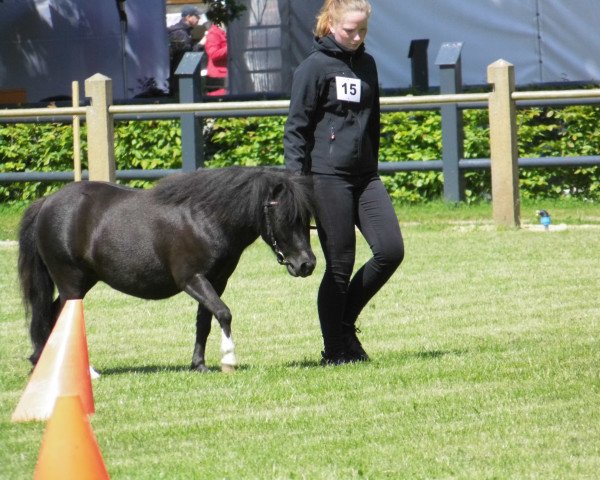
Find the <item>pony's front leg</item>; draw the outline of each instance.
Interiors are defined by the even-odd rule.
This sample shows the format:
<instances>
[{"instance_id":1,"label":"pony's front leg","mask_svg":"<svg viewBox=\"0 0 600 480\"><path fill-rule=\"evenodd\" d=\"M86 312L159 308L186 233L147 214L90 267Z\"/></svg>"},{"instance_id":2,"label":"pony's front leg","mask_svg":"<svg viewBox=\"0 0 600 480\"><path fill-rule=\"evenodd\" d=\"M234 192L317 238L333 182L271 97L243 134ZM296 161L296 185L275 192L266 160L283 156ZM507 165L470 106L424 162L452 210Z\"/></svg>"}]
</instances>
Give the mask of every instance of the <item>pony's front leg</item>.
<instances>
[{"instance_id":1,"label":"pony's front leg","mask_svg":"<svg viewBox=\"0 0 600 480\"><path fill-rule=\"evenodd\" d=\"M234 371L237 365L237 361L235 353L235 346L232 339L231 331L229 329L229 335L227 335L224 329L222 329L221 344L221 351L222 355L221 362L221 368L223 372L229 373Z\"/></svg>"},{"instance_id":2,"label":"pony's front leg","mask_svg":"<svg viewBox=\"0 0 600 480\"><path fill-rule=\"evenodd\" d=\"M237 365L235 354L235 347L232 339L231 330L231 322L232 318L230 310L224 303L215 289L207 278L197 273L185 286L184 291L194 298L209 312L215 316L222 330L222 337L221 346L222 356L221 363L223 371L232 371ZM196 347L198 350L198 358L195 351L193 362L197 357L198 361L204 349L199 347L205 346L206 340L203 333L198 333L197 329L197 340L200 338L201 342L197 342ZM206 321L204 315L196 320Z\"/></svg>"}]
</instances>

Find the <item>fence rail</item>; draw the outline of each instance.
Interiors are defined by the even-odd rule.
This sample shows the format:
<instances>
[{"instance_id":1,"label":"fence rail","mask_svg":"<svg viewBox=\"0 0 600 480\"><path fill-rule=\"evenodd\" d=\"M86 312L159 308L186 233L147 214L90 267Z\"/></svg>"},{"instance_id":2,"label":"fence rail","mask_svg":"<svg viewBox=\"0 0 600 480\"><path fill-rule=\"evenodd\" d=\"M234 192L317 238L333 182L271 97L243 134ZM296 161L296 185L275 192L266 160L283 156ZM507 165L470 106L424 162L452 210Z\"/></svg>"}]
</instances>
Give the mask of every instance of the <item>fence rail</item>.
<instances>
[{"instance_id":1,"label":"fence rail","mask_svg":"<svg viewBox=\"0 0 600 480\"><path fill-rule=\"evenodd\" d=\"M600 100L600 89L521 92L515 91L514 67L502 59L488 67L488 81L493 87L490 93L444 93L436 95L381 97L382 111L442 109L442 129L453 131L449 138L443 130L443 160L386 162L380 163L380 172L440 170L444 172L444 191L447 200L456 201L461 200L462 173L467 170L488 168L492 169L492 197L495 222L500 225L519 226L520 220L518 186L518 168L546 166L587 166L600 165L600 156L561 158L518 158L516 146L516 103L559 101L570 102L577 100L596 103ZM86 95L92 99L89 106L0 110L0 121L61 119L66 122L72 119L86 121L88 125L88 156L89 172L80 172L80 178L95 180L133 179L137 178L154 179L174 173L180 170L114 170L114 123L116 119L182 118L182 136L183 170L192 170L202 165L202 135L200 125L202 118L213 116L241 116L286 115L289 105L289 100L238 101L202 103L193 93L198 87L196 71L192 71L179 80L183 103L128 105L112 105L112 84L110 79L98 74L86 80ZM490 141L491 159L462 159L462 121L459 116L464 108L488 108L490 113ZM77 172L0 172L0 184L24 181L70 181L77 177Z\"/></svg>"}]
</instances>

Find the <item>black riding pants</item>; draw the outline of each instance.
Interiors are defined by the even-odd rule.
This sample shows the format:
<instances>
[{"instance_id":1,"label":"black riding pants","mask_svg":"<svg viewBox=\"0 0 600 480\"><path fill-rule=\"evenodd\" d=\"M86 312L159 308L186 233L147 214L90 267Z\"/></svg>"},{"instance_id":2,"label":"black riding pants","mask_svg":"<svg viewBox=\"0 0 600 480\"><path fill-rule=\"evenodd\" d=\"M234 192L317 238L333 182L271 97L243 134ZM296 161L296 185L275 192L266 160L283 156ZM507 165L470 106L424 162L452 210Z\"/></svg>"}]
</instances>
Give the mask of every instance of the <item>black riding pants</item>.
<instances>
[{"instance_id":1,"label":"black riding pants","mask_svg":"<svg viewBox=\"0 0 600 480\"><path fill-rule=\"evenodd\" d=\"M403 260L404 254L403 240L397 218L388 194L378 175L374 174L362 177L313 174L314 189L317 206L316 212L318 232L326 263L325 272L318 293L318 312L326 351L336 352L344 349L343 338L345 333L353 329L358 316L363 308L388 280ZM355 226L359 229L369 245L373 255L351 278L355 262L356 242Z\"/></svg>"}]
</instances>

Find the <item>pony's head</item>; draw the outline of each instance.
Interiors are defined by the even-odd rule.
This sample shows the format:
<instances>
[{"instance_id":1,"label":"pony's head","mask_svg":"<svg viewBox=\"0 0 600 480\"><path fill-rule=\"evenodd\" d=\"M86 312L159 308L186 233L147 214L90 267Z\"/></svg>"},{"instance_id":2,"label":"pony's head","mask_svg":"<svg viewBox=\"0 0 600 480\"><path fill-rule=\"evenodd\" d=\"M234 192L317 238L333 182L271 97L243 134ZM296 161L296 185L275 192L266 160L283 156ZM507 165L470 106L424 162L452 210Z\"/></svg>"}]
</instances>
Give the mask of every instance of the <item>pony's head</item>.
<instances>
[{"instance_id":1,"label":"pony's head","mask_svg":"<svg viewBox=\"0 0 600 480\"><path fill-rule=\"evenodd\" d=\"M269 188L269 194L262 207L261 236L266 243L270 245L279 263L285 265L292 276L306 277L312 273L315 267L316 259L310 244L310 220L313 214L312 189L309 177L303 177L292 175L287 172L281 172Z\"/></svg>"},{"instance_id":2,"label":"pony's head","mask_svg":"<svg viewBox=\"0 0 600 480\"><path fill-rule=\"evenodd\" d=\"M314 269L316 260L310 245L310 221L314 214L312 182L310 177L295 175L285 169L269 167L249 167L234 166L216 169L201 169L189 174L174 175L161 181L153 192L162 202L174 205L187 205L195 212L201 212L204 221L208 216L221 225L234 225L240 234L245 226L253 234L259 234L275 253L279 262L285 265L291 275L305 277L311 274Z\"/></svg>"}]
</instances>

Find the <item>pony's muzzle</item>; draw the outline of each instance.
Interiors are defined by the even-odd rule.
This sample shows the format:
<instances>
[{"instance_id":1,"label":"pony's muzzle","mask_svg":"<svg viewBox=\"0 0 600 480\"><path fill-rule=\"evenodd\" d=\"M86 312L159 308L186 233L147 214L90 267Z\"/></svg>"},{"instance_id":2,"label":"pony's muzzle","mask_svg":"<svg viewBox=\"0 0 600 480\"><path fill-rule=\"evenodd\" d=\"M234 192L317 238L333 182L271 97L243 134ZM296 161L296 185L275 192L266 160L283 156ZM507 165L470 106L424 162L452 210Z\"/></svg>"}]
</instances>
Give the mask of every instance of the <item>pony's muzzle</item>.
<instances>
[{"instance_id":1,"label":"pony's muzzle","mask_svg":"<svg viewBox=\"0 0 600 480\"><path fill-rule=\"evenodd\" d=\"M295 277L306 277L312 274L314 270L316 263L316 258L312 255L303 255L303 258L298 261L290 261L287 265L288 272Z\"/></svg>"}]
</instances>

